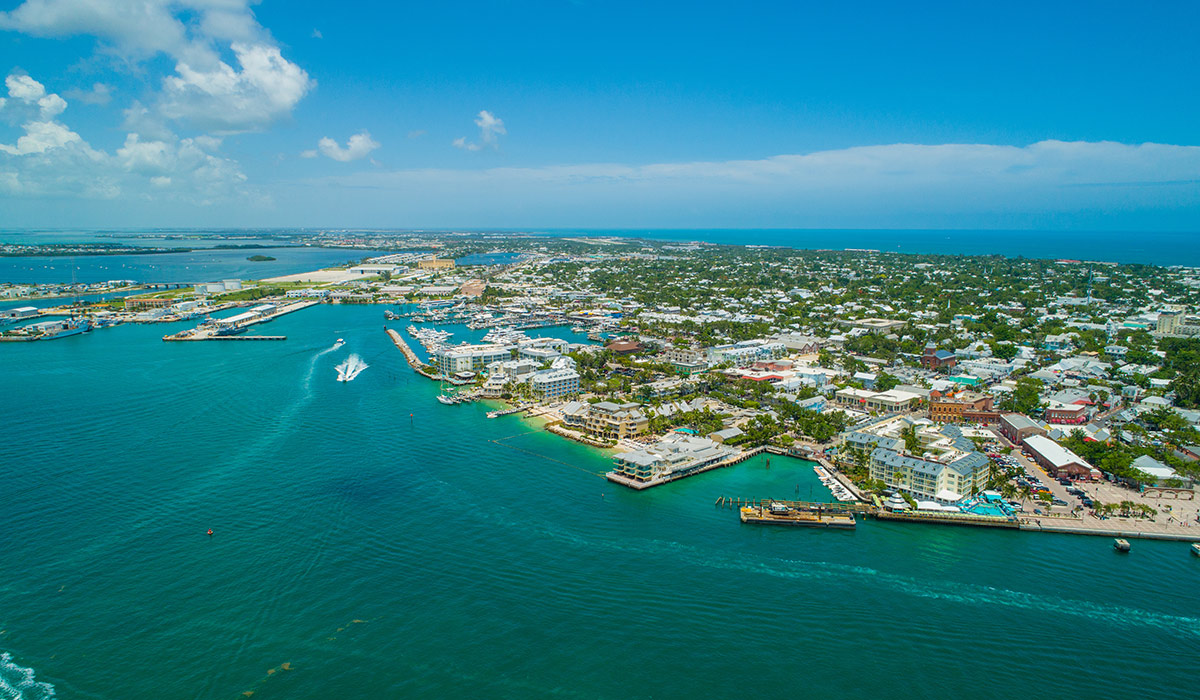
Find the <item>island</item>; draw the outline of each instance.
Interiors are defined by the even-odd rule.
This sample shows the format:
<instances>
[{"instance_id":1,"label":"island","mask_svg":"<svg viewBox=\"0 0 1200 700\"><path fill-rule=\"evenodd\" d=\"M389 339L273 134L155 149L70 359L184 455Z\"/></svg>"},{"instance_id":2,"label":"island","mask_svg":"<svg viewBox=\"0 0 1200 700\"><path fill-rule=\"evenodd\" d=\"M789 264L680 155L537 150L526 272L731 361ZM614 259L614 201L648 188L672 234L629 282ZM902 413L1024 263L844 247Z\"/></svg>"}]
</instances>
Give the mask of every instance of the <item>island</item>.
<instances>
[{"instance_id":1,"label":"island","mask_svg":"<svg viewBox=\"0 0 1200 700\"><path fill-rule=\"evenodd\" d=\"M895 253L875 250L817 250L604 236L495 233L345 231L295 234L292 245L387 251L340 267L272 278L205 282L32 312L86 318L95 329L119 323L169 323L196 318L202 326L163 339L285 339L241 334L249 325L271 321L282 306L387 304L388 335L415 372L443 385L437 401L448 406L483 400L503 404L491 416L525 413L550 433L613 452L609 482L638 491L734 465L761 454L810 460L842 511L890 520L1127 537L1195 540L1193 486L1200 477L1200 273L1190 268L1075 260ZM828 522L803 501L732 501L750 524ZM28 309L14 308L2 336L13 341L65 337L64 329L21 322ZM462 343L463 328L487 333L473 343ZM210 314L240 307L249 311L215 320ZM425 349L418 357L403 335Z\"/></svg>"}]
</instances>

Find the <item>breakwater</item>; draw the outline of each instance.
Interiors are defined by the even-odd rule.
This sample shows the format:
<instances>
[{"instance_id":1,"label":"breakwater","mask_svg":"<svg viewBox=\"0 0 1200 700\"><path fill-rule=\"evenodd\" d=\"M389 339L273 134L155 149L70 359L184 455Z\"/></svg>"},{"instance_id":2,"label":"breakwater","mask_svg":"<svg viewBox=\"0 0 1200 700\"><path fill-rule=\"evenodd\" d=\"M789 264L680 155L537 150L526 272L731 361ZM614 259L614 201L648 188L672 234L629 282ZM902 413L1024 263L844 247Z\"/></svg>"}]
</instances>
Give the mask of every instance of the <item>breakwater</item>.
<instances>
[{"instance_id":1,"label":"breakwater","mask_svg":"<svg viewBox=\"0 0 1200 700\"><path fill-rule=\"evenodd\" d=\"M413 371L429 379L436 380L438 376L428 372L424 369L424 365L419 359L400 333L392 329L384 328L387 333L396 347L400 350L409 366Z\"/></svg>"}]
</instances>

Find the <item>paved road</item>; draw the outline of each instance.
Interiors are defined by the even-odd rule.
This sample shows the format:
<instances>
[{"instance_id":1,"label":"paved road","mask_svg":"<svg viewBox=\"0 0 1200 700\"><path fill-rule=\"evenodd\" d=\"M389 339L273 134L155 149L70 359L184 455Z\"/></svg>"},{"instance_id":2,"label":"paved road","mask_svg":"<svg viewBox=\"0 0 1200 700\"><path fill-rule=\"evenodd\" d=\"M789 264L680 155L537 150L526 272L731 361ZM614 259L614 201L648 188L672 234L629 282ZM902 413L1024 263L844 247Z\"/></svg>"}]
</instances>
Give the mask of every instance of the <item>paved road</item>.
<instances>
[{"instance_id":1,"label":"paved road","mask_svg":"<svg viewBox=\"0 0 1200 700\"><path fill-rule=\"evenodd\" d=\"M1079 499L1067 493L1066 487L1060 484L1045 471L1040 465L1024 456L1020 449L1013 448L1010 453L1018 462L1026 472L1035 476L1050 489L1053 496L1060 499L1068 504L1067 506L1052 506L1054 513L1069 513L1076 505L1080 505ZM1038 500L1034 499L1034 507L1040 507L1045 509L1045 505ZM1032 512L1031 508L1028 512Z\"/></svg>"}]
</instances>

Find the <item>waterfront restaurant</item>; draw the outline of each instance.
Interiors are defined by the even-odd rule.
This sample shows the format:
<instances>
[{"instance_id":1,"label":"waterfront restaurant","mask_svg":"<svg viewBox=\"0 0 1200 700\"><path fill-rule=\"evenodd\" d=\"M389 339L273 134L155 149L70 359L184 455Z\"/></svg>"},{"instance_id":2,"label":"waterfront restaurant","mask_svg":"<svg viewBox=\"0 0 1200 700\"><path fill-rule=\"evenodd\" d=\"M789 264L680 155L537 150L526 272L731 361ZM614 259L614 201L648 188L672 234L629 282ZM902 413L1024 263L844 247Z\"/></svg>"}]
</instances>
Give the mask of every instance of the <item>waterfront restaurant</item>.
<instances>
[{"instance_id":1,"label":"waterfront restaurant","mask_svg":"<svg viewBox=\"0 0 1200 700\"><path fill-rule=\"evenodd\" d=\"M679 433L673 433L638 451L620 453L614 456L615 473L641 483L659 480L669 480L689 475L701 469L738 454L739 450L721 445L711 439Z\"/></svg>"}]
</instances>

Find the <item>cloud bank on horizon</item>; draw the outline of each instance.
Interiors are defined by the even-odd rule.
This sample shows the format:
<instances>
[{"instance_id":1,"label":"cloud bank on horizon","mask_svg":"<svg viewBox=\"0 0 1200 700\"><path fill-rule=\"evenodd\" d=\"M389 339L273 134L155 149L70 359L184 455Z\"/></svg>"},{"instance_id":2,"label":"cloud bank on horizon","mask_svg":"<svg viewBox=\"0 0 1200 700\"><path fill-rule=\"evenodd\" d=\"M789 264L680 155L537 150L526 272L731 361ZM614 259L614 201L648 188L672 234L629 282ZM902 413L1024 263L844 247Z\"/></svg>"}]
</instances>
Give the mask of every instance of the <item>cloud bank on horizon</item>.
<instances>
[{"instance_id":1,"label":"cloud bank on horizon","mask_svg":"<svg viewBox=\"0 0 1200 700\"><path fill-rule=\"evenodd\" d=\"M884 228L893 227L1057 227L1055 218L1078 216L1086 226L1105 228L1104 219L1125 222L1129 213L1190 211L1200 207L1200 146L1044 141L1021 147L983 144L900 144L869 146L747 160L633 165L610 163L532 167L495 167L481 170L419 169L354 173L292 183L307 199L322 191L362 207L374 193L387 192L394 203L424 222L438 219L442 202L454 201L459 223L484 227L493 215L505 220L532 220L534 226L569 227L580 212L598 227L733 227L744 226ZM666 213L647 218L644 206L651 203Z\"/></svg>"},{"instance_id":2,"label":"cloud bank on horizon","mask_svg":"<svg viewBox=\"0 0 1200 700\"><path fill-rule=\"evenodd\" d=\"M27 0L0 16L0 41L16 41L48 54L78 50L64 39L87 37L95 42L87 56L59 56L64 69L34 74L25 66L9 65L0 104L0 201L17 226L96 225L283 225L626 227L921 227L1195 229L1200 218L1200 147L1124 140L1017 140L1012 143L896 143L813 149L755 158L690 159L676 154L722 151L711 143L682 144L669 159L636 151L639 162L579 158L579 140L601 138L575 114L519 112L520 133L508 134L514 102L492 95L487 110L450 95L442 117L417 115L398 126L375 92L346 93L345 80L320 79L336 93L326 98L318 90L321 50L296 48L300 40L324 46L332 41L301 16L291 45L278 40L253 11L256 0ZM474 114L475 135L462 135L463 114ZM631 114L630 123L650 129L656 120ZM351 134L344 143L329 133Z\"/></svg>"}]
</instances>

